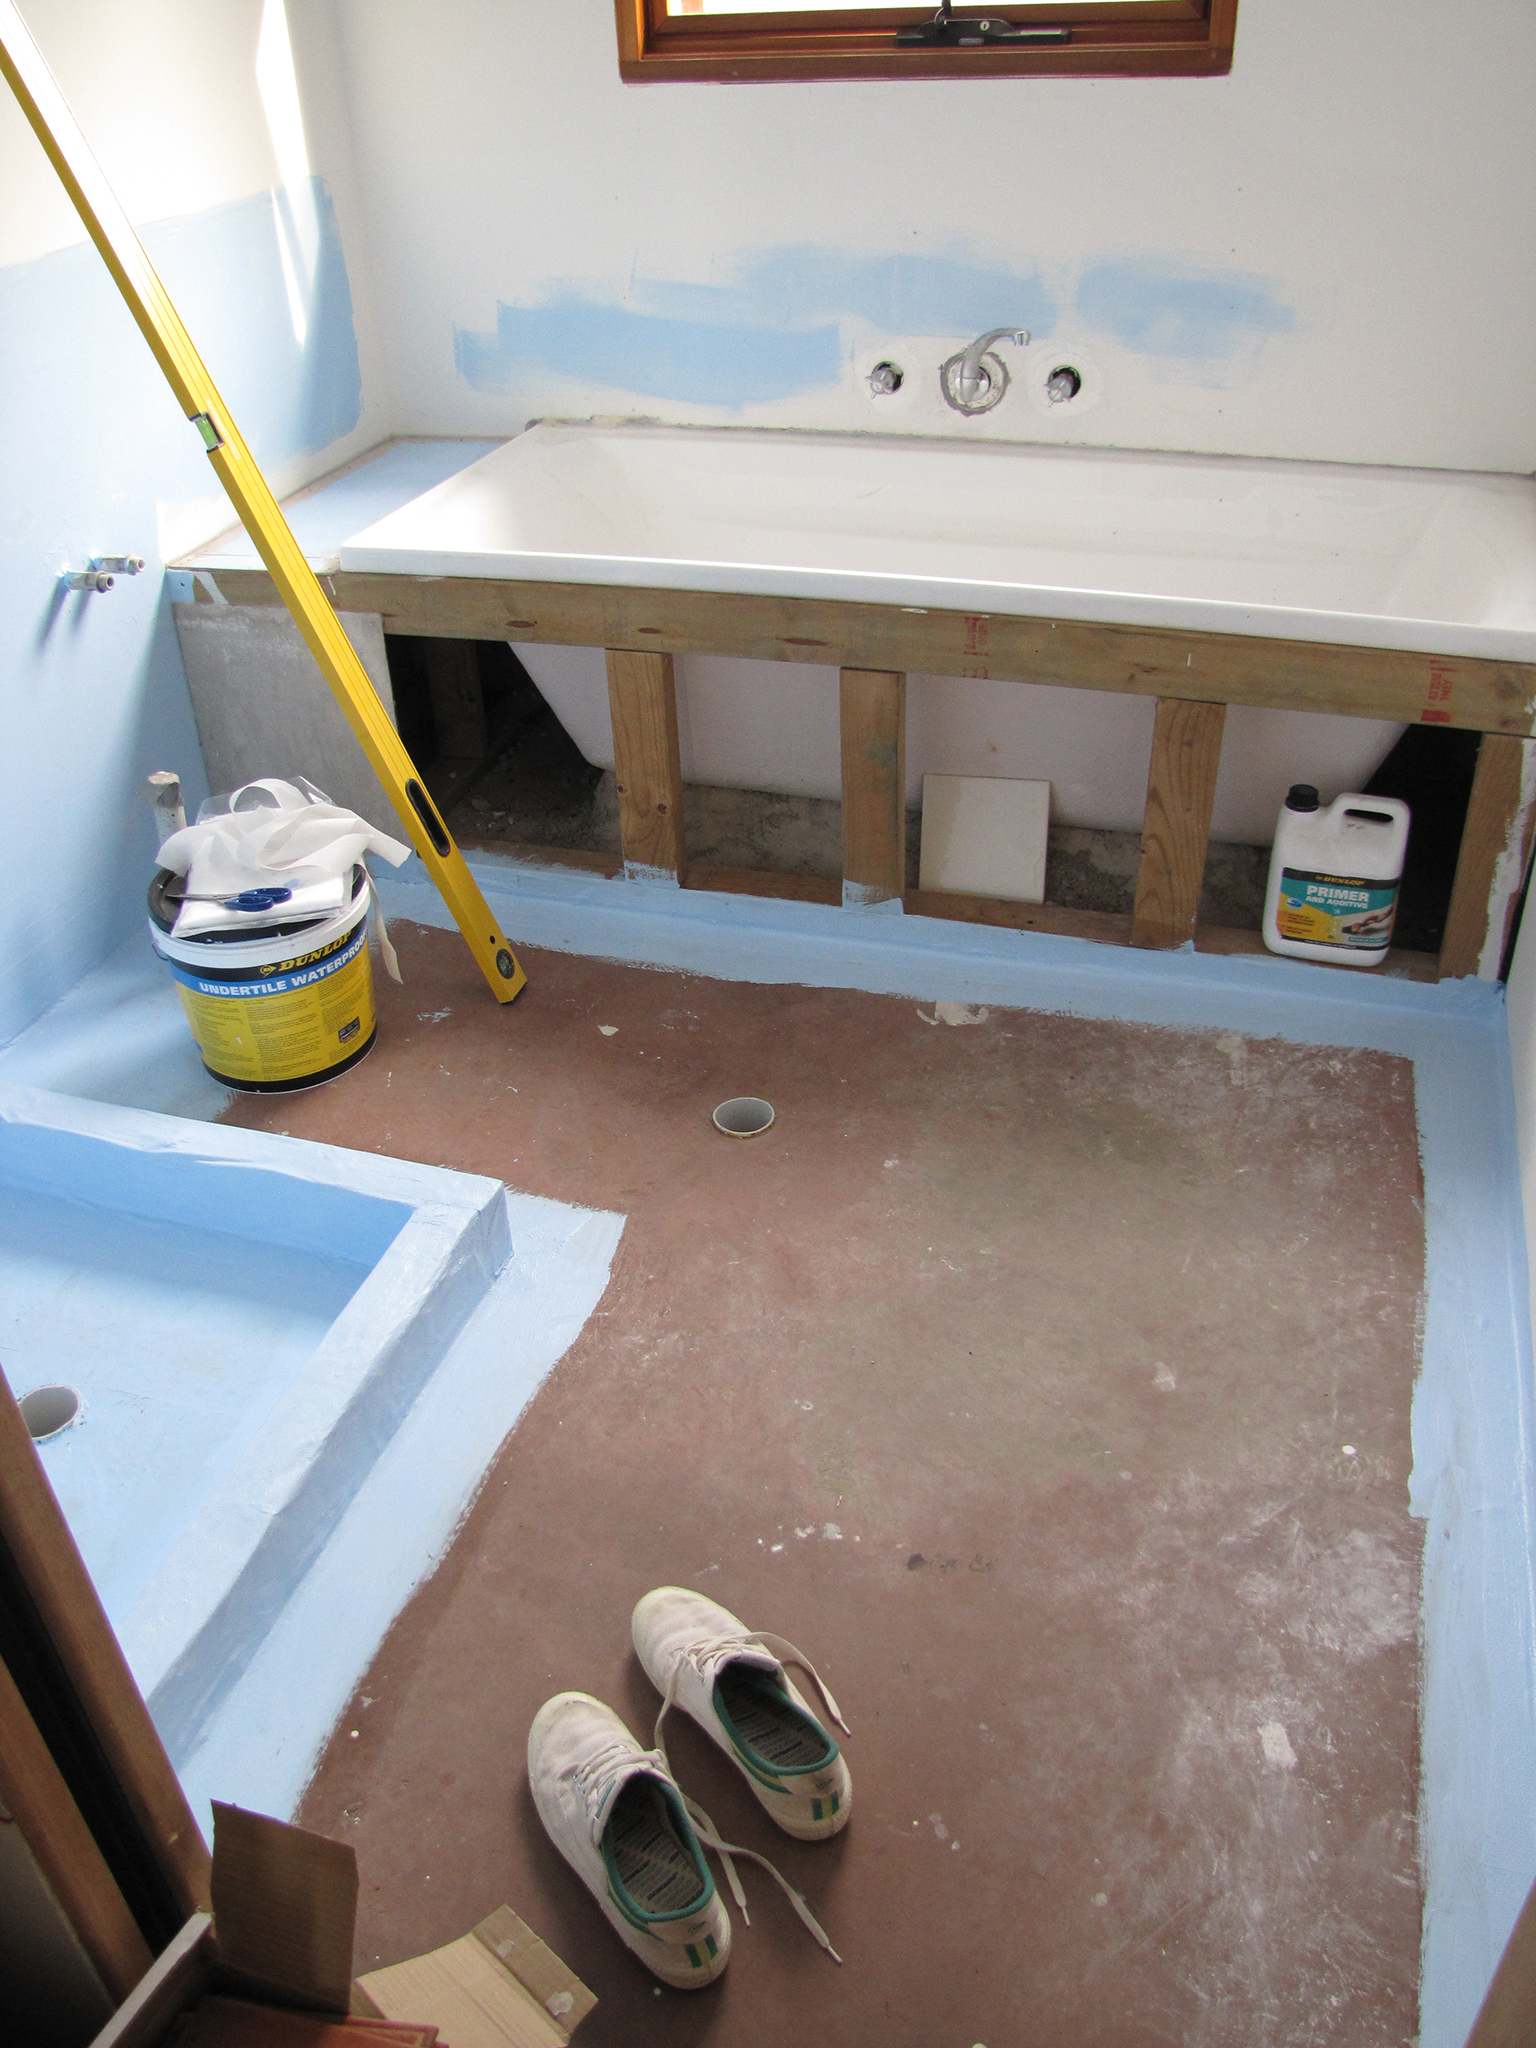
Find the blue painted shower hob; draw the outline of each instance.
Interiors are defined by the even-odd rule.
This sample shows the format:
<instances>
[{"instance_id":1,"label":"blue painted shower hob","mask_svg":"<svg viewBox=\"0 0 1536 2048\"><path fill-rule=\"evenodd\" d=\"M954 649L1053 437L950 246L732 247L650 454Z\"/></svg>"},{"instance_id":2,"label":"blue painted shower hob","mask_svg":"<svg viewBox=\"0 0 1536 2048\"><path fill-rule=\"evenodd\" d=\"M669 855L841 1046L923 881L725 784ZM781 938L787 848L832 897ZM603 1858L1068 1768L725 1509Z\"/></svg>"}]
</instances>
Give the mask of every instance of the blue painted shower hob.
<instances>
[{"instance_id":1,"label":"blue painted shower hob","mask_svg":"<svg viewBox=\"0 0 1536 2048\"><path fill-rule=\"evenodd\" d=\"M512 1254L503 1187L487 1179L20 1089L0 1094L0 1357L15 1392L52 1380L71 1383L83 1396L79 1420L40 1447L45 1467L174 1764L190 1757L429 1378Z\"/></svg>"}]
</instances>

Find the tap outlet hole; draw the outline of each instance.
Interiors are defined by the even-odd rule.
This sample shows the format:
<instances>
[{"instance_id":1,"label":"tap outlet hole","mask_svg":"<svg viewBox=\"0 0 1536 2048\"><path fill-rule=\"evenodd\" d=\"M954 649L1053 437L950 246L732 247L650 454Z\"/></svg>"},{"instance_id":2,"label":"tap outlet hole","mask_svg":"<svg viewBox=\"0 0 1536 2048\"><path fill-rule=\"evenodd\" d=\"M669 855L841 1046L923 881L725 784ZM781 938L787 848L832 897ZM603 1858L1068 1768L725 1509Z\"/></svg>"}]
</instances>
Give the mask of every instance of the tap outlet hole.
<instances>
[{"instance_id":1,"label":"tap outlet hole","mask_svg":"<svg viewBox=\"0 0 1536 2048\"><path fill-rule=\"evenodd\" d=\"M890 395L900 390L904 381L904 371L891 361L883 361L874 366L868 377L869 388L874 395Z\"/></svg>"},{"instance_id":2,"label":"tap outlet hole","mask_svg":"<svg viewBox=\"0 0 1536 2048\"><path fill-rule=\"evenodd\" d=\"M1054 405L1068 402L1077 397L1082 388L1082 377L1077 369L1069 365L1061 365L1053 370L1046 383L1046 393L1050 403Z\"/></svg>"}]
</instances>

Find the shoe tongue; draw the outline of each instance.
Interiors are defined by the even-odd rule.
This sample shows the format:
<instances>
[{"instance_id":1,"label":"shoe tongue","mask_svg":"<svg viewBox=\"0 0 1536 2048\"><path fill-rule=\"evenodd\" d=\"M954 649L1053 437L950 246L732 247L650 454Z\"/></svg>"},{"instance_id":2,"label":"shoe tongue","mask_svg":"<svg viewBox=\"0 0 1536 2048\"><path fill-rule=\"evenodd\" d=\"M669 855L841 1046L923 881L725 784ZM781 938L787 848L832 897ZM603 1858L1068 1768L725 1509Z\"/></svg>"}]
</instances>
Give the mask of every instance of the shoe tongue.
<instances>
[{"instance_id":1,"label":"shoe tongue","mask_svg":"<svg viewBox=\"0 0 1536 2048\"><path fill-rule=\"evenodd\" d=\"M713 1666L711 1675L717 1681L727 1665L736 1665L763 1672L782 1679L782 1667L777 1659L768 1651L755 1645L744 1645L739 1648L732 1649L720 1656Z\"/></svg>"},{"instance_id":2,"label":"shoe tongue","mask_svg":"<svg viewBox=\"0 0 1536 2048\"><path fill-rule=\"evenodd\" d=\"M664 1788L671 1789L667 1780L648 1756L637 1755L632 1762L622 1766L614 1776L592 1816L591 1827L594 1844L600 1845L604 1831L620 1796L627 1784L637 1777L648 1777Z\"/></svg>"}]
</instances>

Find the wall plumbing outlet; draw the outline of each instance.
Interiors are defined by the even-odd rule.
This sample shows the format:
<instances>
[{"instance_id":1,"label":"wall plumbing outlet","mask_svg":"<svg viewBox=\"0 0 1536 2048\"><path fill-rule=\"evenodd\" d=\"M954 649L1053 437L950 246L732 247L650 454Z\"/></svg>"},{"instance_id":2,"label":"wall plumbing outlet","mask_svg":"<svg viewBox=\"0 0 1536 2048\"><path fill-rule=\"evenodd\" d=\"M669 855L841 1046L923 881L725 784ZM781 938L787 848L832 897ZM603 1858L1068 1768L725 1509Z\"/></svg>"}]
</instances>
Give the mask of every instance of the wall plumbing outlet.
<instances>
[{"instance_id":1,"label":"wall plumbing outlet","mask_svg":"<svg viewBox=\"0 0 1536 2048\"><path fill-rule=\"evenodd\" d=\"M76 570L66 567L59 572L59 583L65 590L104 593L112 588L117 575L137 576L145 569L144 557L122 554L112 555L92 554L85 569Z\"/></svg>"},{"instance_id":2,"label":"wall plumbing outlet","mask_svg":"<svg viewBox=\"0 0 1536 2048\"><path fill-rule=\"evenodd\" d=\"M1008 366L992 345L1003 341L1024 349L1031 339L1028 329L995 328L982 335L942 363L939 378L941 393L949 407L970 417L993 410L1004 399L1011 380Z\"/></svg>"},{"instance_id":3,"label":"wall plumbing outlet","mask_svg":"<svg viewBox=\"0 0 1536 2048\"><path fill-rule=\"evenodd\" d=\"M904 373L898 365L886 359L875 365L869 373L867 380L871 393L876 396L891 395L900 390L904 381Z\"/></svg>"},{"instance_id":4,"label":"wall plumbing outlet","mask_svg":"<svg viewBox=\"0 0 1536 2048\"><path fill-rule=\"evenodd\" d=\"M1037 411L1055 424L1060 431L1075 427L1080 416L1098 407L1103 397L1104 384L1096 360L1072 341L1058 341L1031 352L1034 359L1020 373L1020 380L1026 383L1031 400Z\"/></svg>"}]
</instances>

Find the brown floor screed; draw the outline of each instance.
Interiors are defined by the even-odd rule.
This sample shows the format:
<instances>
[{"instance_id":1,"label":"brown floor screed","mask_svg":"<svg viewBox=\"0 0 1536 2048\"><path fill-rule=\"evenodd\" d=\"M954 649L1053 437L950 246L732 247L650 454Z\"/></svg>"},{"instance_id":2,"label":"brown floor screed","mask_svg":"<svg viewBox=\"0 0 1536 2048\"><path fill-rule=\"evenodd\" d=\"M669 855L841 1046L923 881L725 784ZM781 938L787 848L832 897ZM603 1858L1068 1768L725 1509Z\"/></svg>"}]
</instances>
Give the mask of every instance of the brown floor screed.
<instances>
[{"instance_id":1,"label":"brown floor screed","mask_svg":"<svg viewBox=\"0 0 1536 2048\"><path fill-rule=\"evenodd\" d=\"M391 1631L338 1728L299 1817L356 1845L362 1870L358 1968L438 1945L508 1901L600 1995L580 2048L685 2044L1026 2048L1405 2043L1416 2036L1420 1899L1416 1861L1418 1525L1408 1518L1409 1416L1424 1243L1410 1067L1387 1055L1002 1011L954 1028L911 999L719 982L525 950L530 987L511 1011L496 1011L454 934L402 928L403 990L382 982L379 1048L356 1072L308 1096L239 1101L239 1123L460 1168L629 1217L605 1300L503 1448L451 1549ZM628 1644L633 1600L666 1581L697 1587L815 1658L852 1723L853 1821L826 1846L779 1838L724 1759L678 1716L673 1765L728 1837L764 1849L804 1891L846 1960L839 1971L749 1867L751 1919L717 1988L659 1995L543 1835L525 1785L526 1728L549 1693L579 1687L608 1700L647 1744L657 1701ZM713 1105L749 1091L775 1103L774 1128L748 1143L714 1132Z\"/></svg>"}]
</instances>

